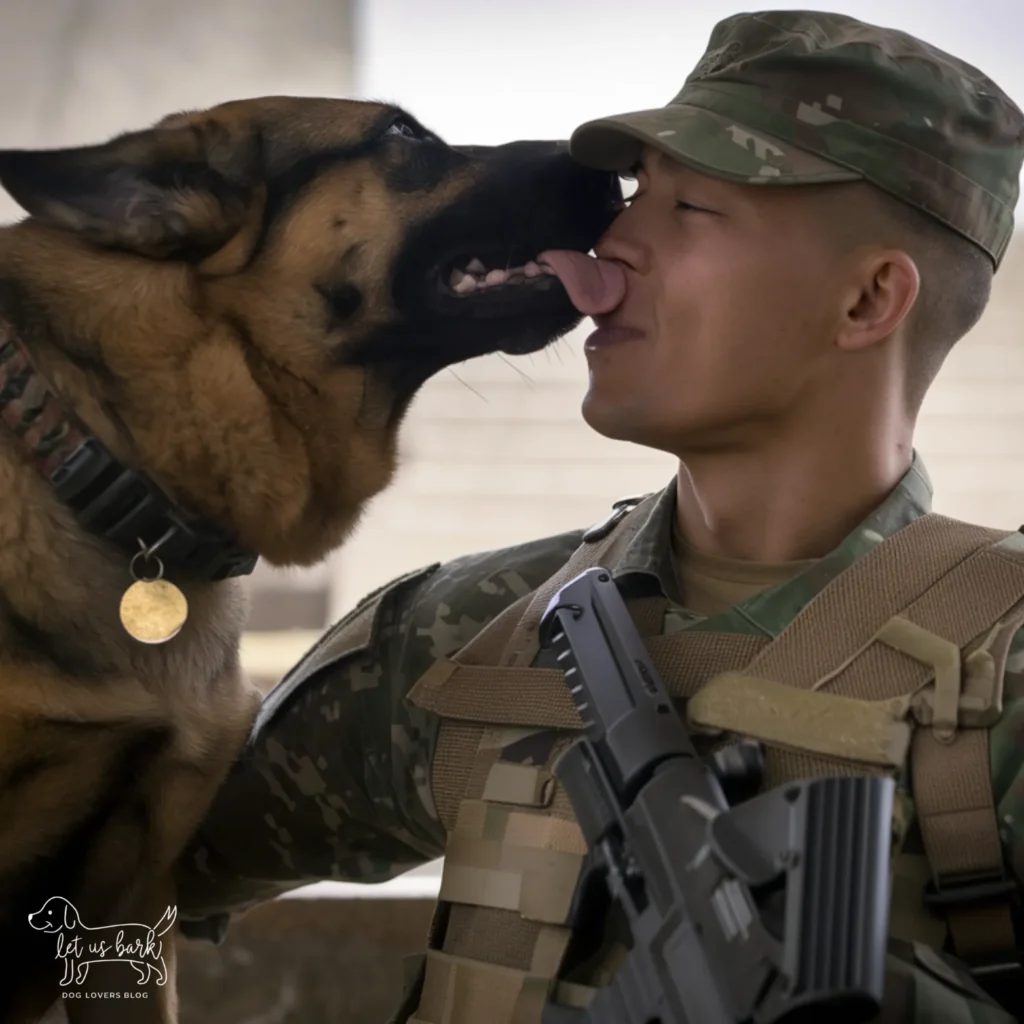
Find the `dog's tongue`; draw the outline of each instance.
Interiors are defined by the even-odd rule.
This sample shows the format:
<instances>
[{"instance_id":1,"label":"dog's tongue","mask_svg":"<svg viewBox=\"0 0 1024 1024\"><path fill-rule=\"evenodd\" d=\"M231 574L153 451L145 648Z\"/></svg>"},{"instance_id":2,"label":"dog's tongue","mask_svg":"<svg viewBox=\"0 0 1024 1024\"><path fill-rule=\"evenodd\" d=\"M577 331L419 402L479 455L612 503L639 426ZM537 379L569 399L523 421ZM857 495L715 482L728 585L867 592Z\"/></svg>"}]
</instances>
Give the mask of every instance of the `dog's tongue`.
<instances>
[{"instance_id":1,"label":"dog's tongue","mask_svg":"<svg viewBox=\"0 0 1024 1024\"><path fill-rule=\"evenodd\" d=\"M557 275L577 310L585 315L594 315L609 312L620 304L625 294L626 282L624 271L618 263L591 257L581 252L572 250L548 250L539 255L538 262L547 265Z\"/></svg>"}]
</instances>

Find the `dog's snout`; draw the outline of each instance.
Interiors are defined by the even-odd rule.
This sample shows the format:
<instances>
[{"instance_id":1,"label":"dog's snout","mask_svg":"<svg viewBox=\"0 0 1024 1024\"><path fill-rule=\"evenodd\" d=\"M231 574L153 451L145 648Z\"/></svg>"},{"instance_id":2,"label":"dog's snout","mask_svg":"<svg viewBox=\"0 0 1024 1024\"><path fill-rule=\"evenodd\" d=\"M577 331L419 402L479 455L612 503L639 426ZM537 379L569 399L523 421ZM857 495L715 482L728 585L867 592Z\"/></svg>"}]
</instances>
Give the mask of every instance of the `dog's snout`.
<instances>
[{"instance_id":1,"label":"dog's snout","mask_svg":"<svg viewBox=\"0 0 1024 1024\"><path fill-rule=\"evenodd\" d=\"M518 140L495 146L458 146L454 148L477 167L477 195L487 198L486 216L493 219L514 211L516 235L536 240L531 249L568 247L589 250L624 206L618 175L611 172L586 167L571 156L568 140Z\"/></svg>"}]
</instances>

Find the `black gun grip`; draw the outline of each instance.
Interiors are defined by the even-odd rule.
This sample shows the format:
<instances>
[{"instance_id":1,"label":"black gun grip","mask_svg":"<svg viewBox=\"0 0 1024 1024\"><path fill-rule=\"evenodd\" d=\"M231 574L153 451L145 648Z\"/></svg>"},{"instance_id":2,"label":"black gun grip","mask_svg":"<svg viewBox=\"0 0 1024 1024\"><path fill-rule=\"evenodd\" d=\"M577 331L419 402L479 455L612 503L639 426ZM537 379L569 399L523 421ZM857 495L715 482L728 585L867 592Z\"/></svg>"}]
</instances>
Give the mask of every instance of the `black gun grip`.
<instances>
[{"instance_id":1,"label":"black gun grip","mask_svg":"<svg viewBox=\"0 0 1024 1024\"><path fill-rule=\"evenodd\" d=\"M764 775L764 753L762 744L756 740L742 739L719 749L706 758L708 765L719 782L729 805L734 806L756 795L762 783Z\"/></svg>"}]
</instances>

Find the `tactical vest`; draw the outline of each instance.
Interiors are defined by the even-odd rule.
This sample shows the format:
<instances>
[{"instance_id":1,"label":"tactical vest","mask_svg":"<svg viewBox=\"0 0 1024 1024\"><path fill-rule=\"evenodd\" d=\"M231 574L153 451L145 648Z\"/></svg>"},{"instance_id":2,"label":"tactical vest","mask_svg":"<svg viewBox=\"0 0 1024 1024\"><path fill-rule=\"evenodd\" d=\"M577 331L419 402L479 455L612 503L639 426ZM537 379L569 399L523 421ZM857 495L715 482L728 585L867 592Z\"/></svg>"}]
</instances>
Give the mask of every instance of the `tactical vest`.
<instances>
[{"instance_id":1,"label":"tactical vest","mask_svg":"<svg viewBox=\"0 0 1024 1024\"><path fill-rule=\"evenodd\" d=\"M1024 619L1024 537L928 513L885 540L830 582L776 638L691 630L661 636L665 598L627 599L627 605L672 696L684 705L690 728L712 743L743 735L765 744L765 787L812 776L870 774L898 777L910 767L914 808L925 857L901 849L908 816L899 802L894 823L892 938L940 948L948 937L957 956L975 964L1015 959L1013 926L990 779L988 729L1001 715L1005 663L1011 640ZM587 567L612 564L646 517L653 495L633 509L620 509L605 529L591 531L563 569L512 605L452 657L439 660L418 680L407 699L442 718L431 781L435 802L448 836L441 888L424 958L393 1021L405 1024L539 1024L545 1000L583 1007L616 967L614 946L565 972L571 901L587 848L552 766L582 728L559 669L530 668L538 651L538 621L555 591Z\"/></svg>"}]
</instances>

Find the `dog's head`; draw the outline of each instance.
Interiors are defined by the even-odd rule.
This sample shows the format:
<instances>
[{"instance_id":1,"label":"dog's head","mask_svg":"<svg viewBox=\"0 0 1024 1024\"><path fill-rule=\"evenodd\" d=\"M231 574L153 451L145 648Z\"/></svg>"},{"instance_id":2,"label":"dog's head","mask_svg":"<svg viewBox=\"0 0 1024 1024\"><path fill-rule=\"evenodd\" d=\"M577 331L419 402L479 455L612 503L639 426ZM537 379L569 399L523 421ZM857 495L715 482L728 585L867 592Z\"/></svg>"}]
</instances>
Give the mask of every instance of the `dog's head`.
<instances>
[{"instance_id":1,"label":"dog's head","mask_svg":"<svg viewBox=\"0 0 1024 1024\"><path fill-rule=\"evenodd\" d=\"M76 910L72 904L62 897L50 897L39 910L28 915L28 923L34 930L49 933L54 933L63 929L72 930L78 925L78 918Z\"/></svg>"},{"instance_id":2,"label":"dog's head","mask_svg":"<svg viewBox=\"0 0 1024 1024\"><path fill-rule=\"evenodd\" d=\"M20 325L90 427L128 463L142 466L168 490L227 526L242 543L276 562L312 562L341 540L363 501L387 485L394 468L395 434L413 395L430 376L450 364L493 351L520 353L540 349L580 320L558 279L528 265L547 248L591 249L622 203L615 177L577 167L562 144L519 142L494 148L450 146L401 109L381 104L321 99L263 98L168 117L154 127L91 148L0 152L0 182L31 216L14 231L13 256L0 260L0 275L24 294ZM485 272L524 268L506 278Z\"/></svg>"}]
</instances>

